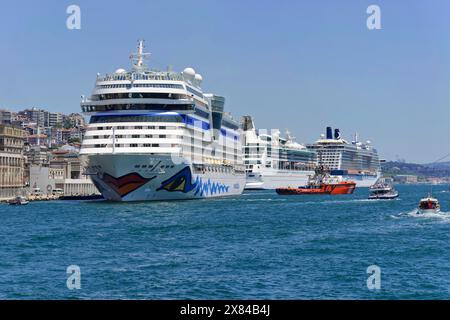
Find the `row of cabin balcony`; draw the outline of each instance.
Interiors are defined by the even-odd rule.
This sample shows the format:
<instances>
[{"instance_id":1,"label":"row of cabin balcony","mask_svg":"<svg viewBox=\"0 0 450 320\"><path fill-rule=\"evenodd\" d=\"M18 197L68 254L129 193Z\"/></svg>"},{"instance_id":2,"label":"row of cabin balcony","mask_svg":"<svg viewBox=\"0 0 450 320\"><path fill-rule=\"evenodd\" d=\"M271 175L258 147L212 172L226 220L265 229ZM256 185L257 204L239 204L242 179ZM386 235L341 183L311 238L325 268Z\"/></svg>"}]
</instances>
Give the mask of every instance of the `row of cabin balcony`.
<instances>
[{"instance_id":1,"label":"row of cabin balcony","mask_svg":"<svg viewBox=\"0 0 450 320\"><path fill-rule=\"evenodd\" d=\"M106 125L103 123L94 124L90 124L86 131L85 135L89 135L91 131L107 131L112 132L113 128L120 130L139 130L135 132L142 132L142 130L178 130L185 127L185 123L171 123L171 125L168 125L165 123L154 125L140 125L136 126L134 122L128 123L121 123L117 125L111 126L113 125ZM143 131L146 133L148 131Z\"/></svg>"},{"instance_id":2,"label":"row of cabin balcony","mask_svg":"<svg viewBox=\"0 0 450 320\"><path fill-rule=\"evenodd\" d=\"M136 144L136 145L133 144L129 146L120 146L116 145L115 147L102 145L96 145L92 148L82 148L80 152L83 154L94 154L117 153L141 153L143 148ZM149 147L145 147L145 152L149 154L171 154L180 155L180 147L168 147L154 146L150 145Z\"/></svg>"},{"instance_id":3,"label":"row of cabin balcony","mask_svg":"<svg viewBox=\"0 0 450 320\"><path fill-rule=\"evenodd\" d=\"M167 143L180 145L202 149L212 150L211 146L208 142L201 139L195 139L193 142L192 139L186 139L182 136L168 136L164 138L157 137L147 138L149 137L129 138L116 137L115 138L111 137L103 138L88 138L83 140L83 146L86 146L100 144L109 144L114 142L119 144L128 143ZM223 152L234 151L239 151L239 153L243 153L241 151L240 145L236 144L228 143L221 146L215 150L222 150Z\"/></svg>"},{"instance_id":4,"label":"row of cabin balcony","mask_svg":"<svg viewBox=\"0 0 450 320\"><path fill-rule=\"evenodd\" d=\"M114 133L115 135L132 136L141 136L150 137L154 135L156 136L163 135L165 136L170 135L182 135L186 132L181 128L179 129L133 129L113 130L98 130L87 130L84 136L85 138L94 137L106 136L110 136Z\"/></svg>"},{"instance_id":5,"label":"row of cabin balcony","mask_svg":"<svg viewBox=\"0 0 450 320\"><path fill-rule=\"evenodd\" d=\"M121 139L117 138L115 139L109 138L107 139L85 139L83 142L83 146L87 146L99 144L110 144L114 141L117 144L135 144L156 143L160 143L163 141L167 144L176 144L177 146L181 144L183 140L181 139L183 138L166 138L162 139L158 138L125 138Z\"/></svg>"}]
</instances>

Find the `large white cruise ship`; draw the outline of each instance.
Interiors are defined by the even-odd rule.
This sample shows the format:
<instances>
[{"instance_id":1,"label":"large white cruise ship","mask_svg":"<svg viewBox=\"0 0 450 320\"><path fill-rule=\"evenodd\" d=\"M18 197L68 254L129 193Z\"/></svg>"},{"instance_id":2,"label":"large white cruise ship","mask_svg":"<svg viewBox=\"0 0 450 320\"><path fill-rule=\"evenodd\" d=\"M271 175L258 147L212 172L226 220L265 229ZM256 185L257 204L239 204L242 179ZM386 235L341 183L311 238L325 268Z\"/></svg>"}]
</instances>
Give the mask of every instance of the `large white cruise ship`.
<instances>
[{"instance_id":1,"label":"large white cruise ship","mask_svg":"<svg viewBox=\"0 0 450 320\"><path fill-rule=\"evenodd\" d=\"M339 129L335 129L333 138L333 131L331 127L327 127L326 136L322 134L320 139L314 144L306 146L311 150L316 151L318 156L318 163L329 169L332 175L338 176L342 176L344 180L356 182L357 187L371 187L381 177L381 168L377 150L372 146L370 141L362 142L358 141L358 137L356 134L353 141L349 144L345 139L341 138Z\"/></svg>"},{"instance_id":2,"label":"large white cruise ship","mask_svg":"<svg viewBox=\"0 0 450 320\"><path fill-rule=\"evenodd\" d=\"M131 56L133 65L131 70L117 69L114 73L103 76L97 75L96 84L90 99L83 98L81 105L83 113L91 117L81 148L80 153L88 156L89 164L87 171L96 186L106 199L116 201L131 201L188 199L238 195L242 193L245 183L245 170L242 160L242 148L240 140L239 124L228 114L224 112L225 99L220 96L202 93L201 87L202 77L191 68L187 68L180 73L150 70L145 63L144 42L139 40L137 53Z\"/></svg>"},{"instance_id":3,"label":"large white cruise ship","mask_svg":"<svg viewBox=\"0 0 450 320\"><path fill-rule=\"evenodd\" d=\"M262 130L257 131L250 116L244 116L242 120L242 134L244 154L244 163L246 167L247 182L244 189L273 189L285 187L294 187L303 186L307 184L309 177L314 175L314 170L317 164L317 157L315 152L307 149L305 146L295 142L292 136L288 132L285 138L281 138L279 131L273 129L270 134L262 132Z\"/></svg>"}]
</instances>

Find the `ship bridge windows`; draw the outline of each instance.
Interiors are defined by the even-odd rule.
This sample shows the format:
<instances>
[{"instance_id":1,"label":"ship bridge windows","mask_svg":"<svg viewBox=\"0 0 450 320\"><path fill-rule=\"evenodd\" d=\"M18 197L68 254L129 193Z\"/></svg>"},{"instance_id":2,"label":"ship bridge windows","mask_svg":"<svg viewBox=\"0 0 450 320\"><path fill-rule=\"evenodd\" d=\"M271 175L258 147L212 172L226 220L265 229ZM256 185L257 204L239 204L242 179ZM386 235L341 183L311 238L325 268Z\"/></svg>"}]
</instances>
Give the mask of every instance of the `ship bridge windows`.
<instances>
[{"instance_id":1,"label":"ship bridge windows","mask_svg":"<svg viewBox=\"0 0 450 320\"><path fill-rule=\"evenodd\" d=\"M188 86L186 86L187 91L201 98L203 98L203 94L196 90Z\"/></svg>"},{"instance_id":2,"label":"ship bridge windows","mask_svg":"<svg viewBox=\"0 0 450 320\"><path fill-rule=\"evenodd\" d=\"M194 104L187 103L189 104L121 104L99 105L88 105L82 106L82 112L101 112L109 111L132 110L141 110L164 111L194 111Z\"/></svg>"},{"instance_id":3,"label":"ship bridge windows","mask_svg":"<svg viewBox=\"0 0 450 320\"><path fill-rule=\"evenodd\" d=\"M196 115L201 117L205 119L209 119L209 112L204 111L198 108L195 108L195 113Z\"/></svg>"},{"instance_id":4,"label":"ship bridge windows","mask_svg":"<svg viewBox=\"0 0 450 320\"><path fill-rule=\"evenodd\" d=\"M229 129L236 130L240 127L236 124L224 119L222 119L222 126L223 126Z\"/></svg>"}]
</instances>

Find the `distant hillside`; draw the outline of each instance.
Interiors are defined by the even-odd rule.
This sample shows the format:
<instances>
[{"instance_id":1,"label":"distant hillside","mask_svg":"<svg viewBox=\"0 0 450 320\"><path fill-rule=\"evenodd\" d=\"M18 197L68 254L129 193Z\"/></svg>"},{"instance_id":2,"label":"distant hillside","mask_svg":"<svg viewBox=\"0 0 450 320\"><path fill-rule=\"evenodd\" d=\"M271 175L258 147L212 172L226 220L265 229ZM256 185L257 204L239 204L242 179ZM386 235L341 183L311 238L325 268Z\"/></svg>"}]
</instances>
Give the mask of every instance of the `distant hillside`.
<instances>
[{"instance_id":1,"label":"distant hillside","mask_svg":"<svg viewBox=\"0 0 450 320\"><path fill-rule=\"evenodd\" d=\"M391 175L405 174L416 175L420 177L450 177L450 162L442 162L430 164L419 164L400 162L393 161L389 161L382 164L382 169L384 174Z\"/></svg>"},{"instance_id":2,"label":"distant hillside","mask_svg":"<svg viewBox=\"0 0 450 320\"><path fill-rule=\"evenodd\" d=\"M450 161L446 161L448 162L440 162L436 163L428 164L426 166L434 168L436 168L450 170Z\"/></svg>"}]
</instances>

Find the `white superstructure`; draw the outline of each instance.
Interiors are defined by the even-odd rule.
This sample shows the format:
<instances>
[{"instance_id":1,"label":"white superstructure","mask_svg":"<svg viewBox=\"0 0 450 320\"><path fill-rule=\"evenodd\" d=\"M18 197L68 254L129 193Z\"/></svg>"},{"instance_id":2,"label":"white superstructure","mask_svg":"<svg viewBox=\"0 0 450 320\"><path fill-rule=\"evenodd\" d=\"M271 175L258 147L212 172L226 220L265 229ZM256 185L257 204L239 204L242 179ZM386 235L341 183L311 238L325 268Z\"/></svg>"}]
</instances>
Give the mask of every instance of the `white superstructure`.
<instances>
[{"instance_id":1,"label":"white superstructure","mask_svg":"<svg viewBox=\"0 0 450 320\"><path fill-rule=\"evenodd\" d=\"M326 135L321 135L321 137L315 144L307 145L308 149L317 152L319 164L324 166L331 171L331 175L341 176L346 180L356 182L357 187L371 187L381 177L381 169L380 162L377 151L372 145L370 141L364 143L359 141L357 134L351 143L347 142L345 139L341 138L339 129L335 129L333 136L332 127L327 127Z\"/></svg>"},{"instance_id":2,"label":"white superstructure","mask_svg":"<svg viewBox=\"0 0 450 320\"><path fill-rule=\"evenodd\" d=\"M133 66L131 70L117 69L114 73L103 76L97 75L95 87L90 99L83 98L81 103L82 111L91 118L81 148L81 154L88 155L89 161L87 172L103 196L109 200L126 201L185 199L237 195L242 193L245 183L245 176L240 139L239 124L228 114L224 112L225 98L212 94L204 94L201 89L202 77L191 68L187 68L181 73L149 70L144 59L150 55L145 53L143 41L139 41L138 52L132 55Z\"/></svg>"},{"instance_id":3,"label":"white superstructure","mask_svg":"<svg viewBox=\"0 0 450 320\"><path fill-rule=\"evenodd\" d=\"M244 156L244 163L246 167L246 171L247 181L245 189L273 189L285 187L294 187L303 186L307 184L309 177L314 175L314 170L317 163L316 153L307 149L305 146L295 142L292 136L288 132L285 138L280 137L279 131L272 131L270 134L257 131L250 116L244 116L242 123L242 133Z\"/></svg>"}]
</instances>

